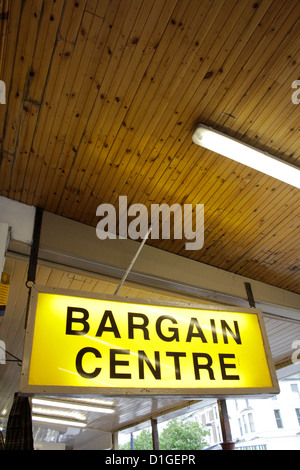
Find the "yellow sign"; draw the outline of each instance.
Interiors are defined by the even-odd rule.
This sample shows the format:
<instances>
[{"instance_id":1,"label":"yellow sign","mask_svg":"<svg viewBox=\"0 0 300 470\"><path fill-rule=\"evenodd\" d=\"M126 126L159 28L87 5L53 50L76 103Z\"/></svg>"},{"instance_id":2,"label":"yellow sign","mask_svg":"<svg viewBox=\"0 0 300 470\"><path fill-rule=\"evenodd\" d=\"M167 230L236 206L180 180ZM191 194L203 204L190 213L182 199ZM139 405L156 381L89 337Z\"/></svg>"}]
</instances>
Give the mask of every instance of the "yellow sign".
<instances>
[{"instance_id":1,"label":"yellow sign","mask_svg":"<svg viewBox=\"0 0 300 470\"><path fill-rule=\"evenodd\" d=\"M9 291L10 283L10 277L7 273L2 273L0 285L0 317L4 315L7 303Z\"/></svg>"},{"instance_id":2,"label":"yellow sign","mask_svg":"<svg viewBox=\"0 0 300 470\"><path fill-rule=\"evenodd\" d=\"M55 292L37 292L35 314L30 316L31 326L27 332L27 344L25 348L25 370L26 384L22 381L24 391L59 391L61 387L81 390L85 393L102 393L206 395L231 394L274 393L278 391L275 375L269 362L269 352L264 331L261 314L256 310L198 308L157 304L113 297L100 298L82 297L75 295L59 295Z\"/></svg>"}]
</instances>

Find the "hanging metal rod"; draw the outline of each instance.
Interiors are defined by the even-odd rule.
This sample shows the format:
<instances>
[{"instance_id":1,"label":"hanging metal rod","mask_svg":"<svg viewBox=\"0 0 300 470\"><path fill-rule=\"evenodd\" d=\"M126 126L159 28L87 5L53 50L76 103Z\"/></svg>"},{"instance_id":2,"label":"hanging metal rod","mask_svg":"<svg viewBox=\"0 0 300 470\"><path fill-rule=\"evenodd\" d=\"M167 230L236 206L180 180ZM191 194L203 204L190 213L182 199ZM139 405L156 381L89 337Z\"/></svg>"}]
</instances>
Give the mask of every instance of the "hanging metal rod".
<instances>
[{"instance_id":1,"label":"hanging metal rod","mask_svg":"<svg viewBox=\"0 0 300 470\"><path fill-rule=\"evenodd\" d=\"M128 268L124 274L122 279L114 294L114 295L118 295L119 290L120 290L127 278L132 268L142 249L144 245L148 239L152 229L152 225L151 224L147 232L138 249L130 264Z\"/></svg>"}]
</instances>

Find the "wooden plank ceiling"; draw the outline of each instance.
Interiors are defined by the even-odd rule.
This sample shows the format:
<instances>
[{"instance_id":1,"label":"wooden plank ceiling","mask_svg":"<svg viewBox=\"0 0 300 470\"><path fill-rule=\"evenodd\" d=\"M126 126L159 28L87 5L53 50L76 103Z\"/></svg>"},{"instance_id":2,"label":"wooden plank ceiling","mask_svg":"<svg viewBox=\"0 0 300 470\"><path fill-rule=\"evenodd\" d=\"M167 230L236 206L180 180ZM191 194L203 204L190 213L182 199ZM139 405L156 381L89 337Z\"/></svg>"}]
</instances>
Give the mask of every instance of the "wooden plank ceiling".
<instances>
[{"instance_id":1,"label":"wooden plank ceiling","mask_svg":"<svg viewBox=\"0 0 300 470\"><path fill-rule=\"evenodd\" d=\"M202 122L300 167L299 136L299 107L292 102L292 82L299 79L300 44L299 40L300 2L295 0L7 0L1 2L1 77L7 88L7 104L0 107L0 195L8 197L93 226L97 224L96 209L100 203L112 203L117 207L119 195L128 195L128 204L143 203L149 208L151 203L203 203L205 207L205 245L200 251L185 251L185 240L150 240L153 246L295 292L300 293L299 238L300 207L299 190L192 144L192 135L197 123Z\"/></svg>"}]
</instances>

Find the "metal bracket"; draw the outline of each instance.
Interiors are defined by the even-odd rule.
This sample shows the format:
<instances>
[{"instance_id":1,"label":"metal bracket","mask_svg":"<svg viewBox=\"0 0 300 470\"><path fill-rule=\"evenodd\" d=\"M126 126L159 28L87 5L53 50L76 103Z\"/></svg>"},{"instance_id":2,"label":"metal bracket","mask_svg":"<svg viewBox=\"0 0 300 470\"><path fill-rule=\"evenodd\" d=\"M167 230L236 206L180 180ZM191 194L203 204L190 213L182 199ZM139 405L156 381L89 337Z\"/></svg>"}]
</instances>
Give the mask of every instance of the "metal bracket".
<instances>
[{"instance_id":1,"label":"metal bracket","mask_svg":"<svg viewBox=\"0 0 300 470\"><path fill-rule=\"evenodd\" d=\"M28 289L28 295L26 308L25 323L25 329L27 328L27 324L29 308L31 289L35 283L37 266L39 246L40 242L41 224L42 226L43 209L37 207L36 210L34 226L33 237L30 256L28 269L27 280L25 284Z\"/></svg>"},{"instance_id":2,"label":"metal bracket","mask_svg":"<svg viewBox=\"0 0 300 470\"><path fill-rule=\"evenodd\" d=\"M252 290L251 284L249 282L245 282L244 284L246 289L247 297L250 307L251 308L255 308L256 306Z\"/></svg>"}]
</instances>

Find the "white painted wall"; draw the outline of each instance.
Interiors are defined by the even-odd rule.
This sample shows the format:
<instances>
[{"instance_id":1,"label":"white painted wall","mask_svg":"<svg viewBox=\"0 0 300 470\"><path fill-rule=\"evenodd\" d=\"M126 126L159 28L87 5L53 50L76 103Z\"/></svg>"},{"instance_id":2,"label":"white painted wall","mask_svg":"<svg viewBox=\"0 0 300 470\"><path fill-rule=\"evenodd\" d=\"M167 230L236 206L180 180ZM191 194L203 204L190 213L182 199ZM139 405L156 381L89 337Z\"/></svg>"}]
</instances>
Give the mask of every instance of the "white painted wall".
<instances>
[{"instance_id":1,"label":"white painted wall","mask_svg":"<svg viewBox=\"0 0 300 470\"><path fill-rule=\"evenodd\" d=\"M101 450L110 449L112 446L112 434L108 432L104 432L95 430L84 430L79 433L75 438L73 442L73 450Z\"/></svg>"},{"instance_id":2,"label":"white painted wall","mask_svg":"<svg viewBox=\"0 0 300 470\"><path fill-rule=\"evenodd\" d=\"M8 242L9 230L9 225L6 223L0 223L0 280L1 282L1 277L4 265L5 260L5 256Z\"/></svg>"},{"instance_id":3,"label":"white painted wall","mask_svg":"<svg viewBox=\"0 0 300 470\"><path fill-rule=\"evenodd\" d=\"M27 244L31 244L32 240L33 231L35 215L35 208L4 197L0 196L0 223L4 223L8 224L11 228L11 236L13 240L20 241Z\"/></svg>"}]
</instances>

